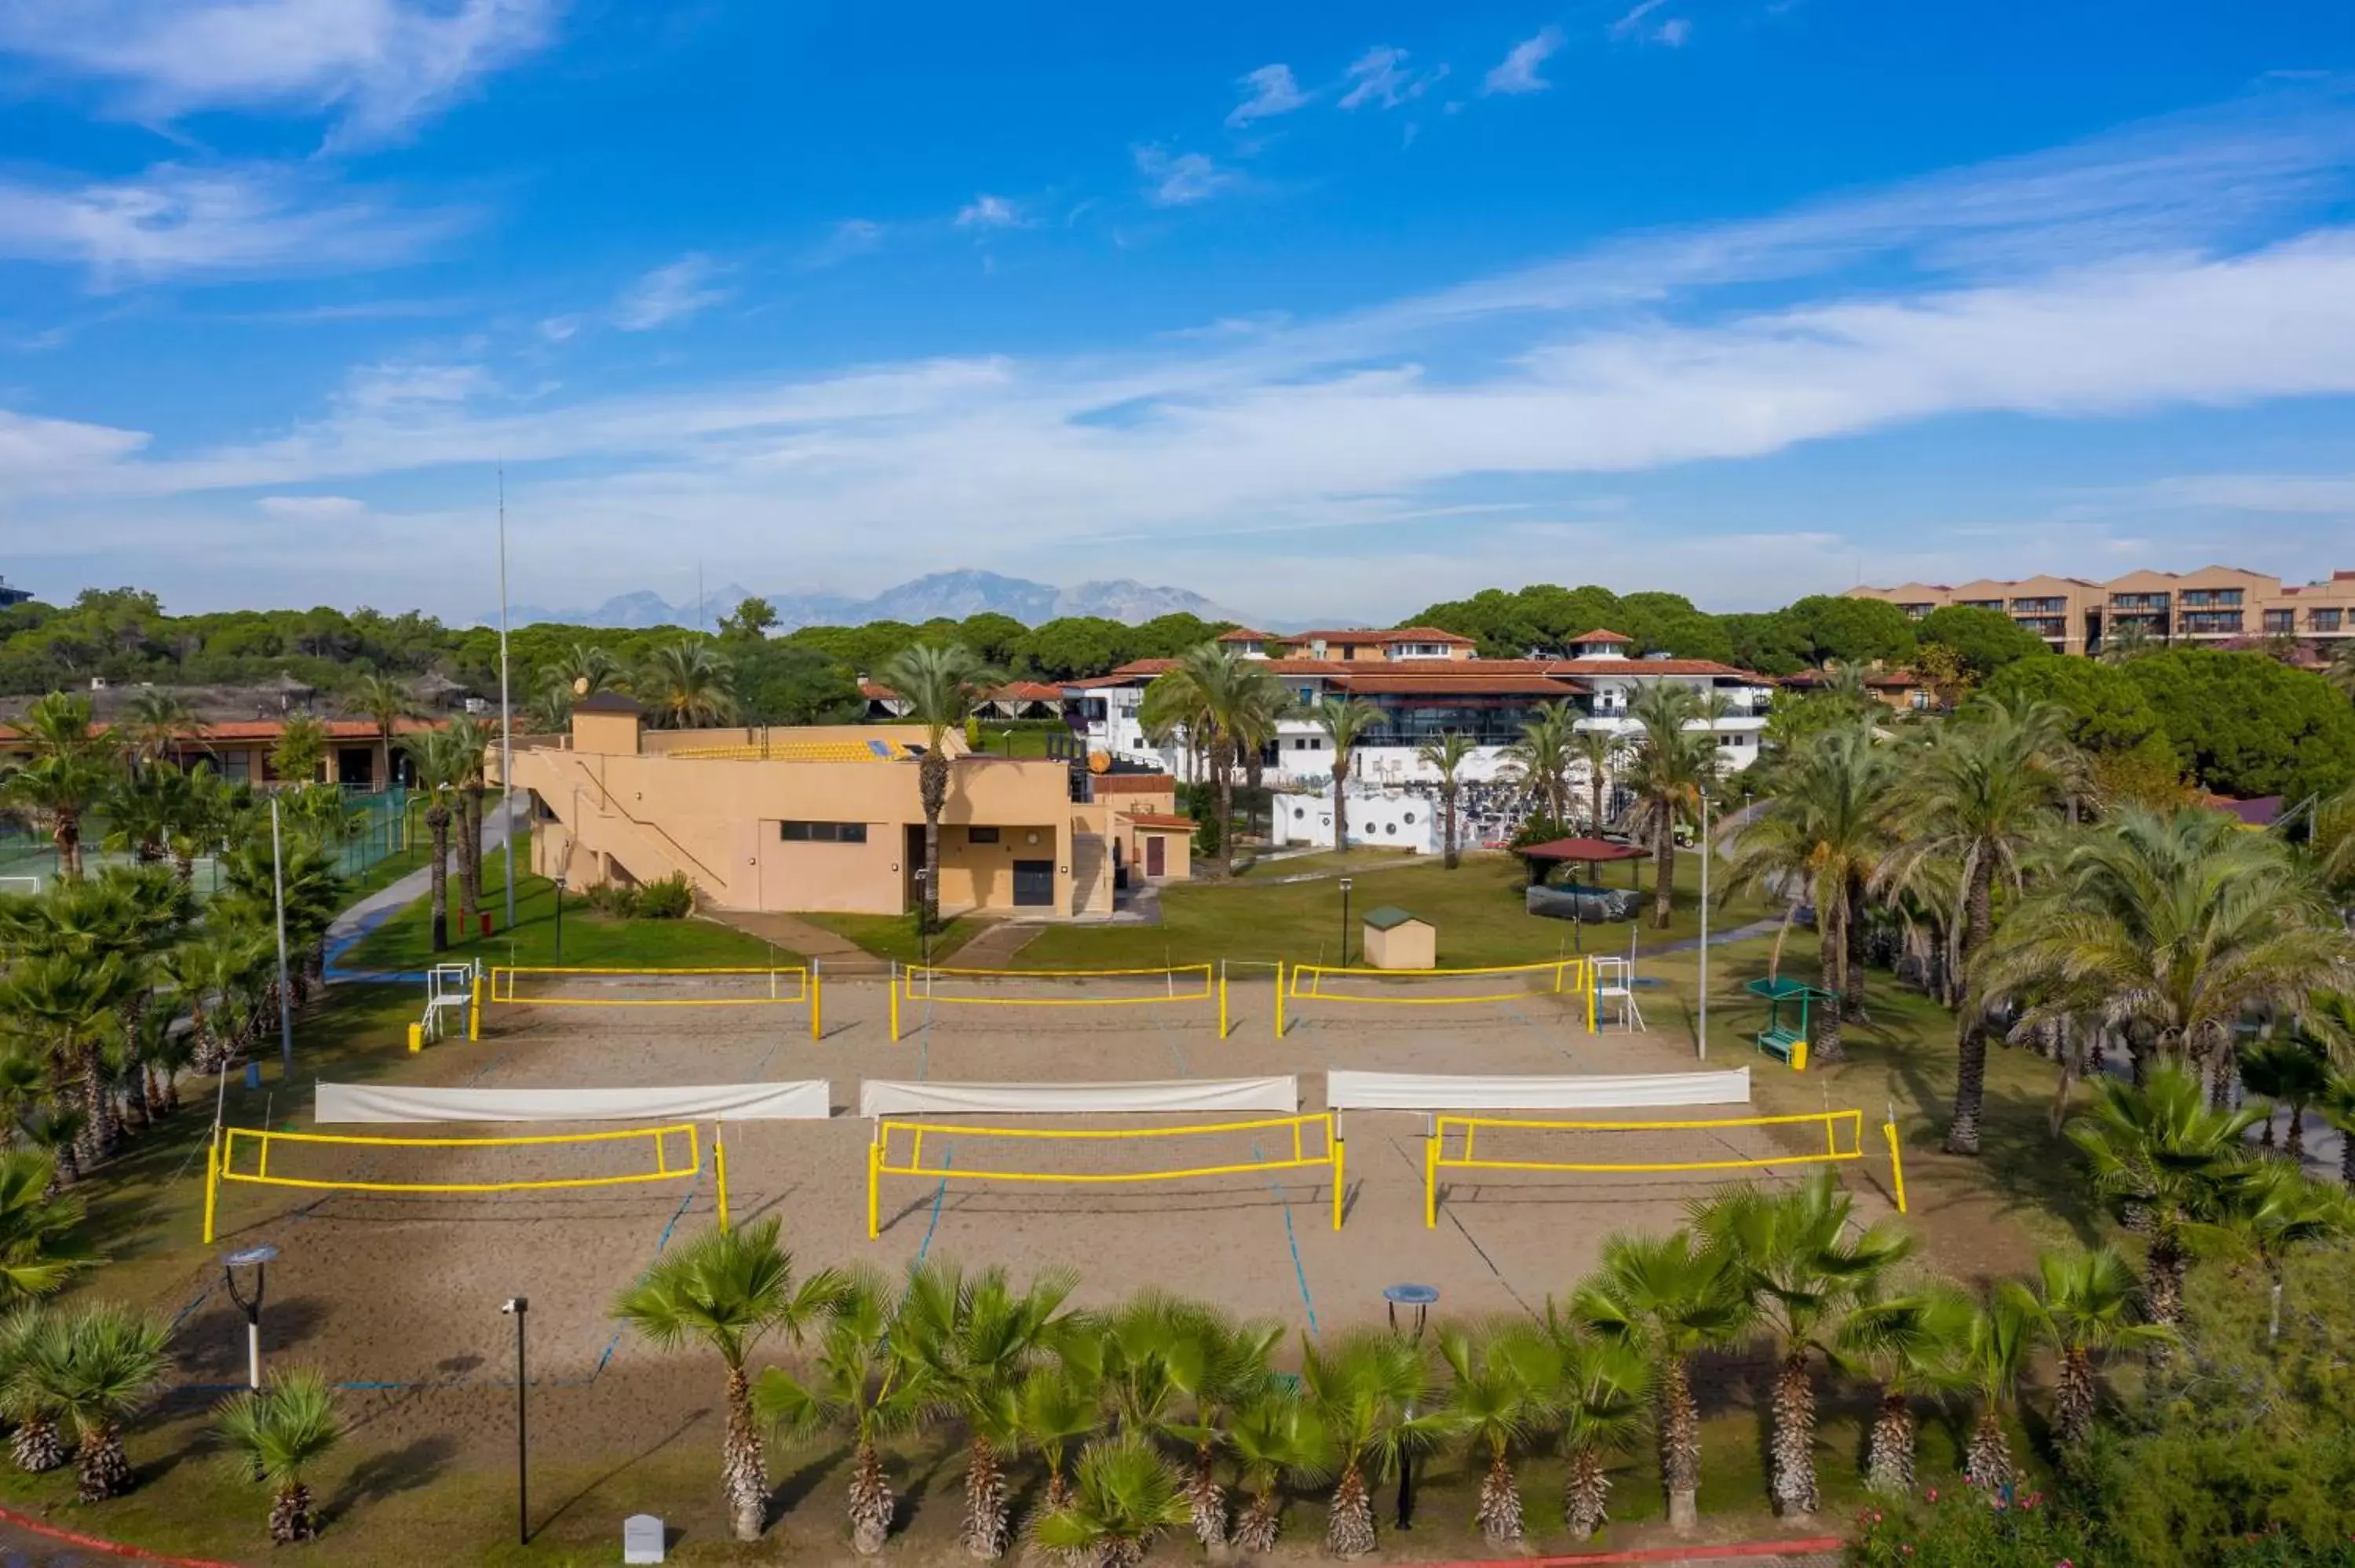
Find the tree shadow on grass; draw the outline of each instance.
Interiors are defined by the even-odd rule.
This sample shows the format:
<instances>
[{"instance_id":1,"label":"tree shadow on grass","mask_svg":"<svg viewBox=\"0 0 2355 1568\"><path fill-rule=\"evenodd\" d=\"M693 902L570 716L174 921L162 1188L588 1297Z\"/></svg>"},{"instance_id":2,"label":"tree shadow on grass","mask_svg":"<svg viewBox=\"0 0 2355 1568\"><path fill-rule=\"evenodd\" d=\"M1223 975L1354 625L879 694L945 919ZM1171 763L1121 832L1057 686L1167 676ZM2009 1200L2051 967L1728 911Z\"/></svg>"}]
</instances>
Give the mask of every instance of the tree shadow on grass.
<instances>
[{"instance_id":1,"label":"tree shadow on grass","mask_svg":"<svg viewBox=\"0 0 2355 1568\"><path fill-rule=\"evenodd\" d=\"M577 1489L533 1523L533 1532L537 1534L546 1531L569 1510L635 1465L659 1452L688 1433L711 1414L709 1407L698 1410L686 1417L668 1432L627 1458L619 1461Z\"/></svg>"},{"instance_id":2,"label":"tree shadow on grass","mask_svg":"<svg viewBox=\"0 0 2355 1568\"><path fill-rule=\"evenodd\" d=\"M371 1454L356 1466L348 1478L319 1512L321 1528L328 1527L359 1509L426 1486L438 1479L458 1450L455 1441L445 1435L432 1435L416 1439L398 1448Z\"/></svg>"},{"instance_id":3,"label":"tree shadow on grass","mask_svg":"<svg viewBox=\"0 0 2355 1568\"><path fill-rule=\"evenodd\" d=\"M843 1465L852 1452L849 1444L837 1443L818 1452L771 1487L765 1527L771 1528L809 1500L827 1476Z\"/></svg>"}]
</instances>

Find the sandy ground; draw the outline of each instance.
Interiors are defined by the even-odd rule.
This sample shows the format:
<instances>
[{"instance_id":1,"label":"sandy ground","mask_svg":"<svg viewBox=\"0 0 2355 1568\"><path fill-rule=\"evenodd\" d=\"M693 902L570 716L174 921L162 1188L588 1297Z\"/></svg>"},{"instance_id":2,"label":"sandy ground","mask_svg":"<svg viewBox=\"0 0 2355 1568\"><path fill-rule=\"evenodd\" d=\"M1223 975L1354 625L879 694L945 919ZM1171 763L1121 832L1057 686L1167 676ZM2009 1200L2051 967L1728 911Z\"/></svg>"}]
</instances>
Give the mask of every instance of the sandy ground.
<instances>
[{"instance_id":1,"label":"sandy ground","mask_svg":"<svg viewBox=\"0 0 2355 1568\"><path fill-rule=\"evenodd\" d=\"M881 982L828 988L824 1038L812 1042L801 1007L492 1008L482 1041L432 1046L392 1082L517 1086L665 1085L827 1077L838 1112L831 1121L745 1123L727 1129L731 1213L738 1221L776 1213L801 1266L859 1263L894 1273L924 1255L1004 1266L1018 1276L1053 1264L1080 1272L1079 1302L1103 1304L1147 1286L1209 1297L1239 1312L1325 1332L1382 1317L1384 1286L1410 1280L1436 1286L1451 1316L1534 1310L1579 1277L1611 1232L1667 1228L1722 1174L1455 1172L1445 1183L1435 1230L1422 1223L1423 1116L1357 1112L1346 1116L1345 1227L1331 1229L1331 1182L1322 1167L1101 1187L886 1178L879 1240L865 1237L867 1123L849 1114L862 1076L996 1081L1156 1079L1297 1073L1307 1111L1320 1109L1326 1067L1515 1074L1680 1071L1697 1065L1662 1035L1587 1033L1575 1009L1551 995L1465 1009L1297 1004L1285 1038L1273 1037L1272 984L1236 983L1227 1039L1201 1004L1035 1009L933 1004L908 1008L902 1042L889 1041ZM222 1244L275 1243L266 1319L272 1351L294 1351L349 1383L378 1385L389 1412L418 1389L496 1385L512 1379L512 1324L497 1308L511 1295L529 1299L529 1372L535 1386L580 1393L590 1431L608 1393L631 1410L631 1427L684 1419L704 1403L699 1376L667 1398L677 1365L618 1331L609 1306L671 1243L712 1223L716 1201L707 1127L700 1176L592 1189L446 1195L222 1188ZM417 1150L275 1146L272 1173L390 1182L547 1179L653 1169L651 1139L589 1147ZM1771 1156L1766 1132L1497 1135L1486 1157L1669 1160ZM1110 1172L1172 1158L1168 1140L1069 1144L944 1137L925 1150L948 1167ZM225 1383L237 1378L237 1321L217 1288L188 1310L189 1376ZM1288 1154L1289 1132L1274 1129L1189 1139L1184 1163L1261 1163ZM1839 1166L1869 1217L1889 1211L1878 1128L1867 1124L1867 1160ZM502 1128L453 1127L378 1130L476 1138ZM466 1401L494 1430L505 1430L496 1401ZM1656 1114L1667 1120L1727 1114L1697 1109ZM1086 1126L1141 1126L1150 1118L1106 1118ZM1760 1173L1771 1180L1805 1172L1796 1163ZM666 1156L683 1164L683 1139L672 1136Z\"/></svg>"}]
</instances>

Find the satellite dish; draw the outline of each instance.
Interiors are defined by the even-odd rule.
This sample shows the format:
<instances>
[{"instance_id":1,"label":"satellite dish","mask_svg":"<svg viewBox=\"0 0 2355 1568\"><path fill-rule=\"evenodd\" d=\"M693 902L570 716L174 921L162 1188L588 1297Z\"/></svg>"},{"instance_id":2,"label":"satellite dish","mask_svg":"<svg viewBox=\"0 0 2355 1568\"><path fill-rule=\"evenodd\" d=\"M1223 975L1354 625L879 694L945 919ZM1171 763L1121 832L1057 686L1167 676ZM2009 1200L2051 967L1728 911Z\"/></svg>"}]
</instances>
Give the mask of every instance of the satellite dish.
<instances>
[{"instance_id":1,"label":"satellite dish","mask_svg":"<svg viewBox=\"0 0 2355 1568\"><path fill-rule=\"evenodd\" d=\"M571 683L572 689L576 695L584 696L588 694L590 683L588 677L584 675L576 677Z\"/></svg>"},{"instance_id":2,"label":"satellite dish","mask_svg":"<svg viewBox=\"0 0 2355 1568\"><path fill-rule=\"evenodd\" d=\"M1110 772L1114 760L1108 752L1099 750L1091 752L1088 758L1088 768L1092 774L1104 774Z\"/></svg>"}]
</instances>

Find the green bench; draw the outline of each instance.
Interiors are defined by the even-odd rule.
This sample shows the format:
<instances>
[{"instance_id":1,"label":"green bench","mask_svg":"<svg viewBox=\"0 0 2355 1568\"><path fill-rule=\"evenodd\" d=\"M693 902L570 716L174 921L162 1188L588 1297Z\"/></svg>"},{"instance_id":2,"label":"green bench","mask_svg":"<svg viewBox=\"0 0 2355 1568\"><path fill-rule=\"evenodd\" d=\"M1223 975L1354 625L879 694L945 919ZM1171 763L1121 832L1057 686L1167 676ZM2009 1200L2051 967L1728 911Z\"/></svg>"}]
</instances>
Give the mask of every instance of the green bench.
<instances>
[{"instance_id":1,"label":"green bench","mask_svg":"<svg viewBox=\"0 0 2355 1568\"><path fill-rule=\"evenodd\" d=\"M1837 994L1796 980L1785 979L1763 980L1752 980L1744 989L1769 1003L1764 1028L1754 1036L1758 1050L1773 1058L1788 1064L1795 1071L1805 1071L1809 1050L1809 1015L1811 1007L1827 1003L1837 1004ZM1785 1005L1796 1009L1796 1020L1786 1020Z\"/></svg>"}]
</instances>

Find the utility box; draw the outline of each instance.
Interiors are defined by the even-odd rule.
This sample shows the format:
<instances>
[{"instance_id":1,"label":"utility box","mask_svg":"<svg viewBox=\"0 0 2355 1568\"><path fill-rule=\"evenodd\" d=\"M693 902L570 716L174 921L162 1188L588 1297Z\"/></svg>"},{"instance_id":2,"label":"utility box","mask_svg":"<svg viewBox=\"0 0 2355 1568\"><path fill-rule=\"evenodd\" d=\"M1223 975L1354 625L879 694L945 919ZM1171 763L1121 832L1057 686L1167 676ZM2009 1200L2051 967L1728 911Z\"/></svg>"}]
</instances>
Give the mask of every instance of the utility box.
<instances>
[{"instance_id":1,"label":"utility box","mask_svg":"<svg viewBox=\"0 0 2355 1568\"><path fill-rule=\"evenodd\" d=\"M1364 916L1361 938L1361 949L1368 966L1383 969L1428 969L1435 968L1435 927L1401 908L1384 906L1369 912Z\"/></svg>"},{"instance_id":2,"label":"utility box","mask_svg":"<svg viewBox=\"0 0 2355 1568\"><path fill-rule=\"evenodd\" d=\"M623 1527L623 1563L628 1564L660 1564L666 1561L666 1532L664 1522L659 1517L649 1514L640 1514L626 1518Z\"/></svg>"}]
</instances>

